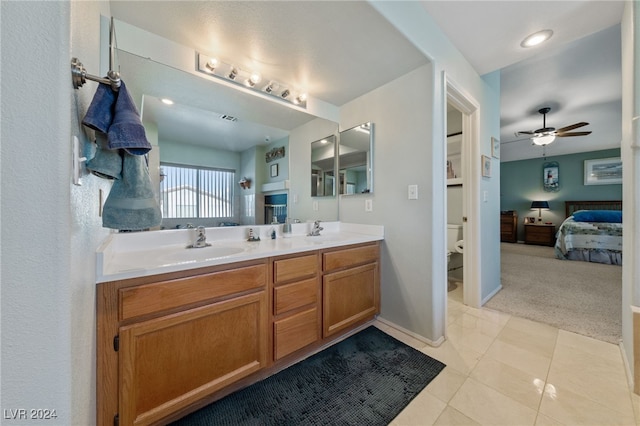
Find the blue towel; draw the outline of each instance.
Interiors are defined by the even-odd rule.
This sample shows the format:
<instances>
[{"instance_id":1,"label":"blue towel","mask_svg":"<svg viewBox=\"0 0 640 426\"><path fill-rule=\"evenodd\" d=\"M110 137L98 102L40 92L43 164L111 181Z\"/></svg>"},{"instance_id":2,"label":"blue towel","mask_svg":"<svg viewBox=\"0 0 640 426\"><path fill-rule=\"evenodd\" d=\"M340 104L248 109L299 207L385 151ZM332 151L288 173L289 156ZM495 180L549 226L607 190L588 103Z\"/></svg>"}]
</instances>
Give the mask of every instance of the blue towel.
<instances>
[{"instance_id":1,"label":"blue towel","mask_svg":"<svg viewBox=\"0 0 640 426\"><path fill-rule=\"evenodd\" d=\"M86 162L86 167L90 172L99 177L107 179L121 179L122 162L122 158L120 154L120 150L112 150L108 149L108 144L107 135L98 131L96 134L96 140L97 148L94 157Z\"/></svg>"},{"instance_id":2,"label":"blue towel","mask_svg":"<svg viewBox=\"0 0 640 426\"><path fill-rule=\"evenodd\" d=\"M122 80L116 100L113 120L109 128L108 133L109 145L110 149L117 149L121 148L134 155L143 155L150 151L152 147L148 141L136 107Z\"/></svg>"},{"instance_id":3,"label":"blue towel","mask_svg":"<svg viewBox=\"0 0 640 426\"><path fill-rule=\"evenodd\" d=\"M112 90L110 85L100 83L84 118L82 122L85 125L95 130L106 133L111 125L112 124L117 93Z\"/></svg>"},{"instance_id":4,"label":"blue towel","mask_svg":"<svg viewBox=\"0 0 640 426\"><path fill-rule=\"evenodd\" d=\"M122 178L115 180L103 208L103 227L121 230L135 231L144 230L160 225L162 220L162 214L155 196L152 183L149 175L145 156L132 155L123 150Z\"/></svg>"}]
</instances>

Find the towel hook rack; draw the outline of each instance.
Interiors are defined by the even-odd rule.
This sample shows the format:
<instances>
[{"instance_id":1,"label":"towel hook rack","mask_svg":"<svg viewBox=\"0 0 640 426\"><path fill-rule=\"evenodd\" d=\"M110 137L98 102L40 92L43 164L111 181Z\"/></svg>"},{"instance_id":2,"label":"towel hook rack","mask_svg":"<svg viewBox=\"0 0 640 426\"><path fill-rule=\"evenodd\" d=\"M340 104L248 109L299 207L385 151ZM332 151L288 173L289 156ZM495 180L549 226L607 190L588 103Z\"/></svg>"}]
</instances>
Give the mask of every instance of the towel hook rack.
<instances>
[{"instance_id":1,"label":"towel hook rack","mask_svg":"<svg viewBox=\"0 0 640 426\"><path fill-rule=\"evenodd\" d=\"M89 80L105 84L110 85L113 91L118 91L121 83L120 75L119 72L113 70L113 65L115 61L115 34L113 17L111 16L109 34L110 39L109 42L110 53L109 60L109 70L106 77L104 78L92 75L87 73L83 65L78 58L72 58L71 63L72 82L74 89L79 89Z\"/></svg>"}]
</instances>

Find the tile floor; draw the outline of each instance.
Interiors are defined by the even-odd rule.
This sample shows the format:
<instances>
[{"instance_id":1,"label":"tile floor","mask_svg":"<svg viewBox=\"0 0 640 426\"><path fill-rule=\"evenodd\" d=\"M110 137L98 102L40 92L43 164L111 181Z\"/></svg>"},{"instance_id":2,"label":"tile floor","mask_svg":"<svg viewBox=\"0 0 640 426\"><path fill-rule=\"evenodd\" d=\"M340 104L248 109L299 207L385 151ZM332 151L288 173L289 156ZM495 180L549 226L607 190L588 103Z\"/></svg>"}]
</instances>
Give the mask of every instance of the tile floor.
<instances>
[{"instance_id":1,"label":"tile floor","mask_svg":"<svg viewBox=\"0 0 640 426\"><path fill-rule=\"evenodd\" d=\"M448 312L448 339L438 348L431 347L381 323L377 324L382 330L434 358L448 365L392 422L391 426L418 425L594 425L621 425L640 426L640 397L630 391L620 351L618 346L545 325L487 309L470 308L461 303L461 285L449 293Z\"/></svg>"}]
</instances>

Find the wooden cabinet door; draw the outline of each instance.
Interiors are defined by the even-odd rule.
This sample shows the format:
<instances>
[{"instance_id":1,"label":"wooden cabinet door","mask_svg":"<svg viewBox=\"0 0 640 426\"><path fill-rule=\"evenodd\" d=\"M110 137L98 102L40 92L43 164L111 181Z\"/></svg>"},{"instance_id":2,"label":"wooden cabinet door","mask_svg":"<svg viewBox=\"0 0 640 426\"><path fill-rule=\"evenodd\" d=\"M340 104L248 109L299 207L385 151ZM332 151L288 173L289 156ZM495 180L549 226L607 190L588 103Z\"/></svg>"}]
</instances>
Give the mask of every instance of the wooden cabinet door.
<instances>
[{"instance_id":1,"label":"wooden cabinet door","mask_svg":"<svg viewBox=\"0 0 640 426\"><path fill-rule=\"evenodd\" d=\"M377 267L377 263L362 266L325 275L323 279L323 337L327 337L369 317L373 317L379 311L379 303Z\"/></svg>"},{"instance_id":2,"label":"wooden cabinet door","mask_svg":"<svg viewBox=\"0 0 640 426\"><path fill-rule=\"evenodd\" d=\"M126 326L120 328L119 367L119 424L138 425L153 423L174 412L266 366L268 352L267 347L268 314L266 293L264 291Z\"/></svg>"}]
</instances>

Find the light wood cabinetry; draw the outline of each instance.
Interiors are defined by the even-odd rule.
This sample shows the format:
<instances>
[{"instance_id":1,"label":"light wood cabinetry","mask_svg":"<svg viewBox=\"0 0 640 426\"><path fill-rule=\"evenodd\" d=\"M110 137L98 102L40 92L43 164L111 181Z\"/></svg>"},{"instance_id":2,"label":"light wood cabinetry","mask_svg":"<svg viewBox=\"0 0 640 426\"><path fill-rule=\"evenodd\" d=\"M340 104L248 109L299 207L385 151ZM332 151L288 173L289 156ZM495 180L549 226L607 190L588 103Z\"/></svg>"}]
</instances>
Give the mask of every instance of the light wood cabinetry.
<instances>
[{"instance_id":1,"label":"light wood cabinetry","mask_svg":"<svg viewBox=\"0 0 640 426\"><path fill-rule=\"evenodd\" d=\"M320 336L320 318L321 320L319 273L320 269L318 252L312 254L287 258L279 258L273 261L273 275L274 279L273 296L273 310L274 360L278 360L319 340Z\"/></svg>"},{"instance_id":2,"label":"light wood cabinetry","mask_svg":"<svg viewBox=\"0 0 640 426\"><path fill-rule=\"evenodd\" d=\"M102 283L97 285L97 425L141 425L166 423L269 375L337 340L341 336L373 319L379 311L379 242L375 242L190 270Z\"/></svg>"},{"instance_id":3,"label":"light wood cabinetry","mask_svg":"<svg viewBox=\"0 0 640 426\"><path fill-rule=\"evenodd\" d=\"M197 271L198 275L186 276L176 273L155 277L147 277L99 284L97 306L98 349L97 370L97 395L98 425L113 425L116 418L120 425L143 425L155 423L172 414L188 407L197 401L267 366L268 362L268 332L269 316L267 290L268 265L265 260L259 263L235 265L233 270L216 267Z\"/></svg>"},{"instance_id":4,"label":"light wood cabinetry","mask_svg":"<svg viewBox=\"0 0 640 426\"><path fill-rule=\"evenodd\" d=\"M327 337L374 317L380 310L379 283L379 247L377 243L348 249L340 249L323 253L323 337Z\"/></svg>"}]
</instances>

